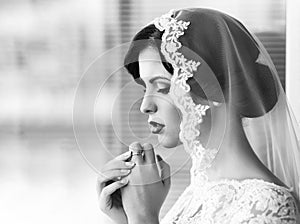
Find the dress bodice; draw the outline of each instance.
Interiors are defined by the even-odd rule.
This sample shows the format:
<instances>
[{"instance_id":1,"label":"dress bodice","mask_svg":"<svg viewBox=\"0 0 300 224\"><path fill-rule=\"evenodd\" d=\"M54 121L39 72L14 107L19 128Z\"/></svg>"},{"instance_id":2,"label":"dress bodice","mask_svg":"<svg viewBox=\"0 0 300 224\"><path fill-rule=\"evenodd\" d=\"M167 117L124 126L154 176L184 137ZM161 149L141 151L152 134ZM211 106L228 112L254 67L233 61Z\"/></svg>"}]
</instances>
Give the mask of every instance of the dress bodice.
<instances>
[{"instance_id":1,"label":"dress bodice","mask_svg":"<svg viewBox=\"0 0 300 224\"><path fill-rule=\"evenodd\" d=\"M299 216L296 202L289 189L260 179L246 179L241 181L233 180L209 181L205 182L201 185L191 184L182 194L174 205L161 222L163 224L209 224L215 223L218 224L237 224L241 223L245 224L264 223L297 223L296 217Z\"/></svg>"}]
</instances>

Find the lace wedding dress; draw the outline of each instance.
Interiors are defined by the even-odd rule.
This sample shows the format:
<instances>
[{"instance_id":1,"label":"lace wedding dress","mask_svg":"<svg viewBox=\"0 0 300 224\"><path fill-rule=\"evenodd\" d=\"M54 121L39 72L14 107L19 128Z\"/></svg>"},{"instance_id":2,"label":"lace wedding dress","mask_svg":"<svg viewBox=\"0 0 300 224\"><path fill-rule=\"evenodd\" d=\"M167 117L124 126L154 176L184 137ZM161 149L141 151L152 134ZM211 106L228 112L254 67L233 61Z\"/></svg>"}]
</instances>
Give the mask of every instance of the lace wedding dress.
<instances>
[{"instance_id":1,"label":"lace wedding dress","mask_svg":"<svg viewBox=\"0 0 300 224\"><path fill-rule=\"evenodd\" d=\"M290 190L284 187L258 179L246 179L242 181L230 180L224 180L216 182L206 182L201 185L195 184L191 184L183 193L172 208L163 219L160 223L165 224L194 224L198 223L205 224L220 224L229 223L236 224L281 223L297 223L296 219L297 213L297 208L295 200L291 194Z\"/></svg>"},{"instance_id":2,"label":"lace wedding dress","mask_svg":"<svg viewBox=\"0 0 300 224\"><path fill-rule=\"evenodd\" d=\"M237 21L231 17L213 10L197 9L187 9L176 11L172 10L167 14L155 19L152 23L159 30L163 32L161 46L161 51L167 62L172 64L174 71L171 82L170 94L175 104L179 108L182 115L180 138L185 148L191 156L193 163L191 170L191 184L185 190L171 209L162 220L162 224L230 223L234 224L241 223L249 224L260 223L297 223L297 217L299 213L297 206L296 199L292 194L293 189L295 194L299 194L299 175L298 164L294 162L299 160L299 145L286 144L289 140L298 143L292 131L289 131L284 142L282 133L278 127L274 127L274 111L268 113L272 118L265 117L263 121L265 125L262 129L268 134L266 139L271 139L262 148L273 157L265 163L286 185L294 188L288 188L258 179L230 180L210 181L205 173L218 153L217 149L203 147L199 140L201 122L210 105L195 104L190 94L191 85L187 85L187 80L192 77L198 79L204 90L210 87L205 94L214 99L217 92L223 93L225 91L222 87L213 89L213 95L209 96L212 86L215 86L208 73L212 72L218 76L218 71L226 72L228 83L225 87L232 91L226 99L215 99L219 102L233 102L246 92L248 99L254 98L252 105L257 102L260 108L245 108L246 118L249 111L256 116L265 114L272 109L264 102L270 102L270 99L265 100L266 92L259 96L262 81L269 84L270 80L262 79L268 76L277 81L277 91L283 96L284 92L278 87L280 83L274 66L262 45ZM288 158L289 163L296 168L287 167L282 161L283 167L279 173L275 158ZM237 91L235 82L238 77L250 83L248 90L243 88ZM286 112L280 114L279 120L284 124L289 123L290 119L284 119L285 115L290 113ZM234 111L225 111L226 119L229 120ZM223 68L216 67L213 71L209 68L215 64L220 64ZM294 171L293 175L288 175L282 170ZM276 146L284 143L283 150L279 150ZM206 52L204 47L217 48ZM207 58L200 58L195 54L203 55ZM280 103L288 108L286 101ZM238 70L243 72L236 77ZM188 51L184 46L189 47L192 51ZM256 74L251 73L255 67ZM291 151L285 152L286 147ZM212 57L210 51L215 52ZM209 61L210 66L206 66Z\"/></svg>"}]
</instances>

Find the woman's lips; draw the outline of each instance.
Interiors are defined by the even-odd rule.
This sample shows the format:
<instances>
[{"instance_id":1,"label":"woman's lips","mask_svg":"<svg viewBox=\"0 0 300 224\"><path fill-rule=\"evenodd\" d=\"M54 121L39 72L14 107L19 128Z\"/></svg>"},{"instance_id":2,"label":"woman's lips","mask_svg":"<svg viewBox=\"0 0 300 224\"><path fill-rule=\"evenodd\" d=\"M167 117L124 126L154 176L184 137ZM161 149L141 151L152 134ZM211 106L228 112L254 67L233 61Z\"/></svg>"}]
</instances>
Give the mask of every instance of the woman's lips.
<instances>
[{"instance_id":1,"label":"woman's lips","mask_svg":"<svg viewBox=\"0 0 300 224\"><path fill-rule=\"evenodd\" d=\"M150 129L153 134L159 134L165 126L165 125L152 121L149 122Z\"/></svg>"}]
</instances>

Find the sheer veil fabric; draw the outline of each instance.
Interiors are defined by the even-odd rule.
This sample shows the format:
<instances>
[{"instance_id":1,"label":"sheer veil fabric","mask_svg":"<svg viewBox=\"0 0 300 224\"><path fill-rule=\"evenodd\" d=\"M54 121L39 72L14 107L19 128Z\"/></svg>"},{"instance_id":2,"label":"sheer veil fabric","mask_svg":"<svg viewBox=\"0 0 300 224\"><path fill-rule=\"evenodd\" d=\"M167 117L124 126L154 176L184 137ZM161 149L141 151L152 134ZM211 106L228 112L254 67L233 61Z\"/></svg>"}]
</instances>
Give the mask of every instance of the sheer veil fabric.
<instances>
[{"instance_id":1,"label":"sheer veil fabric","mask_svg":"<svg viewBox=\"0 0 300 224\"><path fill-rule=\"evenodd\" d=\"M162 221L164 223L274 223L275 218L285 223L296 223L297 209L296 202L299 198L300 186L300 156L299 131L291 109L288 104L275 68L267 52L258 39L254 36L238 21L232 17L214 10L194 9L173 10L151 22L158 29L163 32L160 50L167 62L171 63L174 69L174 73L172 77L170 93L176 105L182 113L180 139L191 156L193 163L191 170L191 184L184 192ZM222 126L225 130L231 127L231 120L237 116L241 118L247 138L260 160L290 189L257 179L249 179L244 181L228 180L217 182L209 181L205 171L213 162L218 153L218 145L222 143L223 134L211 129L211 136L205 144L198 139L201 134L201 124L203 117L214 106L211 102L218 104L226 104ZM194 101L191 92L203 98L208 100L209 104L200 104Z\"/></svg>"}]
</instances>

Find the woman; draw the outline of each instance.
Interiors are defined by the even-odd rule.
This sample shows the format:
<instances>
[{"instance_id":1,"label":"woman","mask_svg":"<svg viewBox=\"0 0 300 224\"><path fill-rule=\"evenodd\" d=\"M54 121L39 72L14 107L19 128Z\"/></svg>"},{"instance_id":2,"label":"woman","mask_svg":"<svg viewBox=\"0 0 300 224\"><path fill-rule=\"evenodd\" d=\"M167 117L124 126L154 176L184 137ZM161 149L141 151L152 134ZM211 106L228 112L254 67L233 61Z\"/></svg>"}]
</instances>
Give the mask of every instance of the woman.
<instances>
[{"instance_id":1,"label":"woman","mask_svg":"<svg viewBox=\"0 0 300 224\"><path fill-rule=\"evenodd\" d=\"M182 144L192 158L191 183L160 223L300 223L298 206L299 192L299 146L293 121L275 69L268 55L260 42L251 35L243 25L233 18L217 11L206 9L185 9L171 12L156 19L140 31L134 38L125 59L125 67L138 83L145 87L145 94L140 110L149 116L149 123L152 133L157 134L159 142L165 147L172 148ZM160 156L156 155L151 144L142 144L135 142L129 148L129 152L118 157L104 166L98 185L100 206L103 211L118 223L159 223L159 212L170 186L170 167Z\"/></svg>"}]
</instances>

